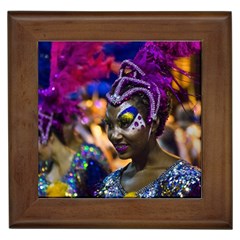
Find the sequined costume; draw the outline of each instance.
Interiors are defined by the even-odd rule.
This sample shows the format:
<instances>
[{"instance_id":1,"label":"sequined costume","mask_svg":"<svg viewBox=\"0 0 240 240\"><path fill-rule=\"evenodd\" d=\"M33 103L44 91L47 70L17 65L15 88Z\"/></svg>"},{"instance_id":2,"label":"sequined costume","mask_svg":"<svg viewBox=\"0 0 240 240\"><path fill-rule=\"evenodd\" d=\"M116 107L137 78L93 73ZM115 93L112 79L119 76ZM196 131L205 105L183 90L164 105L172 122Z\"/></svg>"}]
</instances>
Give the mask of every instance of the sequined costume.
<instances>
[{"instance_id":1,"label":"sequined costume","mask_svg":"<svg viewBox=\"0 0 240 240\"><path fill-rule=\"evenodd\" d=\"M112 173L104 179L103 184L95 193L95 196L105 198L121 198L126 197L149 198L164 198L168 197L172 198L193 197L201 197L201 170L194 167L187 162L183 160L179 160L169 168L155 180L146 186L142 188L136 192L132 193L127 193L124 189L121 184L121 176L123 172L124 168L122 168Z\"/></svg>"},{"instance_id":2,"label":"sequined costume","mask_svg":"<svg viewBox=\"0 0 240 240\"><path fill-rule=\"evenodd\" d=\"M79 151L75 154L70 167L69 171L58 181L54 183L50 183L47 179L47 175L51 170L52 164L48 162L43 162L40 164L38 178L38 197L49 197L49 190L55 191L55 196L62 197L91 197L96 189L95 185L102 181L109 173L105 158L99 148L94 145L90 144L82 144Z\"/></svg>"}]
</instances>

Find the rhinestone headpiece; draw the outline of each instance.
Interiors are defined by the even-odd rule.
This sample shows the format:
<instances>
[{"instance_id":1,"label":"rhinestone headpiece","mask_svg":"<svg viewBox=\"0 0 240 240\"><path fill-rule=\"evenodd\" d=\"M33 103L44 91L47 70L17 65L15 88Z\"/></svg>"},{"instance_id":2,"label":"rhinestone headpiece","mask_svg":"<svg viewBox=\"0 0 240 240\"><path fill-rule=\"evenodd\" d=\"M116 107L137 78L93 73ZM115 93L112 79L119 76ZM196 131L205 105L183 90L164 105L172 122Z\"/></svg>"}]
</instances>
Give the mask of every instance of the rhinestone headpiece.
<instances>
[{"instance_id":1,"label":"rhinestone headpiece","mask_svg":"<svg viewBox=\"0 0 240 240\"><path fill-rule=\"evenodd\" d=\"M48 141L50 129L52 125L53 119L53 113L52 113L49 115L42 113L41 109L39 109L38 116L38 127L40 134L39 139L41 144L46 145Z\"/></svg>"},{"instance_id":2,"label":"rhinestone headpiece","mask_svg":"<svg viewBox=\"0 0 240 240\"><path fill-rule=\"evenodd\" d=\"M137 94L137 93L141 93L148 97L149 101L150 107L149 121L156 120L160 104L160 92L158 88L154 82L150 83L142 79L146 75L142 69L135 64L129 60L124 60L121 65L120 69L119 78L114 82L113 86L114 92L110 94L110 91L106 96L107 99L112 105L117 106L130 99L130 97ZM121 90L129 84L133 86L133 87L120 94ZM152 90L154 88L157 94L157 102L155 99Z\"/></svg>"}]
</instances>

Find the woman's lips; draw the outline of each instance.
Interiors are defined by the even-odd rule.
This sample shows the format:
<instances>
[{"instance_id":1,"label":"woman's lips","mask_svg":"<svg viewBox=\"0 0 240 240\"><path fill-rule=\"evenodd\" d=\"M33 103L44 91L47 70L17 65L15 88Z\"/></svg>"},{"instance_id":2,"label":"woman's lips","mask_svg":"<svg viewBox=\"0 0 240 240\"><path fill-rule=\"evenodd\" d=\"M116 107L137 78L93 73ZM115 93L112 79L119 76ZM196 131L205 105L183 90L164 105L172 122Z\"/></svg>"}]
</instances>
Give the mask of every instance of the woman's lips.
<instances>
[{"instance_id":1,"label":"woman's lips","mask_svg":"<svg viewBox=\"0 0 240 240\"><path fill-rule=\"evenodd\" d=\"M114 145L117 152L119 153L123 153L127 151L128 147L128 145L124 144L117 144L119 145Z\"/></svg>"}]
</instances>

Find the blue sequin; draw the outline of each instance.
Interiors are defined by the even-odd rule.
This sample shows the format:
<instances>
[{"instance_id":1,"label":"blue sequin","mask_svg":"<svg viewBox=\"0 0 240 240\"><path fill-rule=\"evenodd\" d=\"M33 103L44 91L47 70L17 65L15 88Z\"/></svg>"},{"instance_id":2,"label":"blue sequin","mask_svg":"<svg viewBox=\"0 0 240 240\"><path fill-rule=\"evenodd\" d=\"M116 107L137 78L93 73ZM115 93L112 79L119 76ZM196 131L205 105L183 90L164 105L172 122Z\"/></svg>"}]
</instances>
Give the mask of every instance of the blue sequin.
<instances>
[{"instance_id":1,"label":"blue sequin","mask_svg":"<svg viewBox=\"0 0 240 240\"><path fill-rule=\"evenodd\" d=\"M65 193L65 197L91 197L96 190L96 186L101 183L104 178L109 174L108 166L105 158L100 149L93 145L89 144L83 144L80 149L75 155L72 161L69 171L60 180L61 182L66 183L68 187ZM44 167L39 167L38 182L38 197L47 197L47 189L51 183L47 179L47 175L51 170L52 165L46 162ZM42 165L42 163L38 165ZM90 166L89 161L91 164Z\"/></svg>"},{"instance_id":2,"label":"blue sequin","mask_svg":"<svg viewBox=\"0 0 240 240\"><path fill-rule=\"evenodd\" d=\"M194 167L187 162L183 160L179 160L162 174L154 181L143 188L136 192L136 197L141 198L164 198L168 197L172 198L193 197L201 197L201 170ZM123 188L120 181L123 169L121 168L108 176L104 179L103 184L95 193L95 197L110 198L123 198L127 193Z\"/></svg>"}]
</instances>

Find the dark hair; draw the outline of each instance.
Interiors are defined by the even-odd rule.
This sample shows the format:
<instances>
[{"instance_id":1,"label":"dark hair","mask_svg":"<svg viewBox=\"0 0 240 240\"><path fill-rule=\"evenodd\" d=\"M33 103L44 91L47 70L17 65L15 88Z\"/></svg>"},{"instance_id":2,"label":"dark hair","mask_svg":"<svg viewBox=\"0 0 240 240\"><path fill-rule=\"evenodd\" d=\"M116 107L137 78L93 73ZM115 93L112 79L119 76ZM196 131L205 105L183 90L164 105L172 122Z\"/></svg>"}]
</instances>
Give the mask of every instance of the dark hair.
<instances>
[{"instance_id":1,"label":"dark hair","mask_svg":"<svg viewBox=\"0 0 240 240\"><path fill-rule=\"evenodd\" d=\"M49 133L49 137L53 134L55 135L62 144L66 145L66 141L65 141L63 133L63 129L58 128L58 129L52 126Z\"/></svg>"},{"instance_id":2,"label":"dark hair","mask_svg":"<svg viewBox=\"0 0 240 240\"><path fill-rule=\"evenodd\" d=\"M66 122L62 113L58 113L57 115L55 112L54 117L56 119L57 119L56 123L58 124L53 124L50 129L49 136L50 137L53 132L54 134L62 144L66 145L66 142L64 136L63 130L63 126Z\"/></svg>"}]
</instances>

